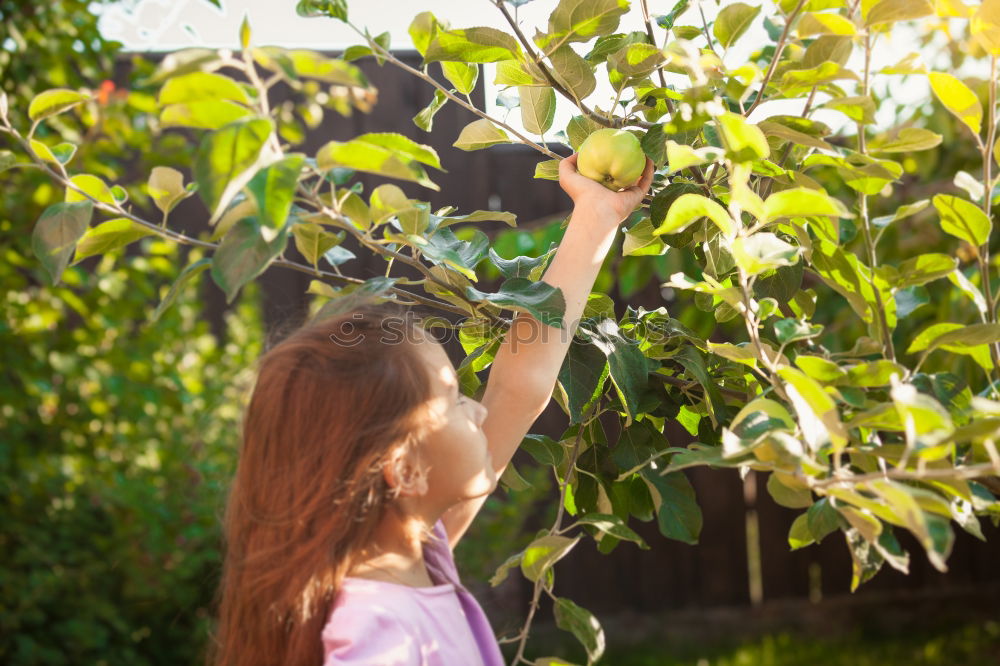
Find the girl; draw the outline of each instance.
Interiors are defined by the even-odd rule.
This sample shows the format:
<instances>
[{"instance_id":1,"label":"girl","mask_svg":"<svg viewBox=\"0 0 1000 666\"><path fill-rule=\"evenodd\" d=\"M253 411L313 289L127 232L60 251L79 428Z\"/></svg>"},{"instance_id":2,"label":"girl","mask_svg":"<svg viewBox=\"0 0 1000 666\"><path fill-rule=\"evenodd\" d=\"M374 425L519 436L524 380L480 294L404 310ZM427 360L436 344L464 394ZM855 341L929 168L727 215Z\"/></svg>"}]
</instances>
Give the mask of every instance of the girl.
<instances>
[{"instance_id":1,"label":"girl","mask_svg":"<svg viewBox=\"0 0 1000 666\"><path fill-rule=\"evenodd\" d=\"M638 184L616 193L577 173L575 154L560 163L560 185L574 201L573 213L560 245L542 279L562 291L566 305L562 331L544 325L528 314L518 313L497 353L480 403L460 394L456 373L442 347L396 304L371 305L306 324L262 356L254 389L244 417L239 464L230 493L224 525L227 544L220 595L220 616L212 660L217 666L284 665L458 666L503 664L499 647L483 611L460 581L451 555L531 426L547 404L578 320L620 222L638 205L652 180L653 166L649 160Z\"/></svg>"}]
</instances>

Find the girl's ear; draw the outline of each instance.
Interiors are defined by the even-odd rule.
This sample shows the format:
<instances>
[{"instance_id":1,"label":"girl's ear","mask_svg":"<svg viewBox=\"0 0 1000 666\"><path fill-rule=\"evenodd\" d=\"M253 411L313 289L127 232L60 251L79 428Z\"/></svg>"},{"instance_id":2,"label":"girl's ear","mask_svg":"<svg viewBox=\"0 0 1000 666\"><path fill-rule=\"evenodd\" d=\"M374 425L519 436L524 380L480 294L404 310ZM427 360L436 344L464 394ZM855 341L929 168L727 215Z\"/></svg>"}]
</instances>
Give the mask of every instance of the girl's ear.
<instances>
[{"instance_id":1,"label":"girl's ear","mask_svg":"<svg viewBox=\"0 0 1000 666\"><path fill-rule=\"evenodd\" d=\"M410 445L398 446L393 449L382 468L385 481L397 496L420 497L427 493L428 489L426 470L419 463L416 445Z\"/></svg>"}]
</instances>

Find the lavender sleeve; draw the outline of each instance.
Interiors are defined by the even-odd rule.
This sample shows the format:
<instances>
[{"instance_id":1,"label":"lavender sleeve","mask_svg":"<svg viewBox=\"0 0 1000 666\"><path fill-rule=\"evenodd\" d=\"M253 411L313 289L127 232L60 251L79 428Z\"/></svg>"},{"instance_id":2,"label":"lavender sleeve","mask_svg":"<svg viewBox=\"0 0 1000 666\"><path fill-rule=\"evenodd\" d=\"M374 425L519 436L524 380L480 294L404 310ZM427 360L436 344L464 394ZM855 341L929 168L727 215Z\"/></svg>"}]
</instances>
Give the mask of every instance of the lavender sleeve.
<instances>
[{"instance_id":1,"label":"lavender sleeve","mask_svg":"<svg viewBox=\"0 0 1000 666\"><path fill-rule=\"evenodd\" d=\"M433 527L434 538L424 546L425 562L431 576L437 582L449 582L455 584L455 590L477 645L482 655L485 666L504 666L504 660L492 628L486 615L473 595L462 584L453 557L443 522L439 520Z\"/></svg>"}]
</instances>

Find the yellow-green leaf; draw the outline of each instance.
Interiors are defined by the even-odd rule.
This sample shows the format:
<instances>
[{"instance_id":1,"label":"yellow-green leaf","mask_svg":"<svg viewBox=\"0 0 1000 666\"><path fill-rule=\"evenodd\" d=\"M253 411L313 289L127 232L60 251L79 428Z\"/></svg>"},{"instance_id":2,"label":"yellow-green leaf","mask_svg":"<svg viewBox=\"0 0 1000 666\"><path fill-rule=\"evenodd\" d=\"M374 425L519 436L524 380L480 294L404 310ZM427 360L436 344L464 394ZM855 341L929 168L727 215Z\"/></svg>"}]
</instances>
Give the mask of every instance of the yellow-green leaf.
<instances>
[{"instance_id":1,"label":"yellow-green leaf","mask_svg":"<svg viewBox=\"0 0 1000 666\"><path fill-rule=\"evenodd\" d=\"M747 162L768 157L770 153L770 149L764 134L757 126L747 122L742 115L731 112L725 112L717 117L727 155L735 162Z\"/></svg>"},{"instance_id":2,"label":"yellow-green leaf","mask_svg":"<svg viewBox=\"0 0 1000 666\"><path fill-rule=\"evenodd\" d=\"M34 97L29 105L28 114L31 121L36 122L69 109L89 99L89 96L70 89L52 89L40 93Z\"/></svg>"},{"instance_id":3,"label":"yellow-green leaf","mask_svg":"<svg viewBox=\"0 0 1000 666\"><path fill-rule=\"evenodd\" d=\"M988 241L992 228L991 220L982 210L970 202L955 196L939 194L934 196L932 200L941 217L941 226L945 232L969 243L976 247L983 245Z\"/></svg>"},{"instance_id":4,"label":"yellow-green leaf","mask_svg":"<svg viewBox=\"0 0 1000 666\"><path fill-rule=\"evenodd\" d=\"M185 188L182 173L170 167L159 166L153 168L147 183L147 189L155 204L160 211L168 213L182 200L190 194Z\"/></svg>"},{"instance_id":5,"label":"yellow-green leaf","mask_svg":"<svg viewBox=\"0 0 1000 666\"><path fill-rule=\"evenodd\" d=\"M727 49L740 37L744 34L761 10L761 6L753 6L740 2L736 2L727 5L720 11L713 25L713 34L722 46Z\"/></svg>"},{"instance_id":6,"label":"yellow-green leaf","mask_svg":"<svg viewBox=\"0 0 1000 666\"><path fill-rule=\"evenodd\" d=\"M718 203L698 194L687 193L681 195L673 202L668 210L663 223L653 232L658 235L677 233L685 229L694 222L703 217L708 217L727 237L735 232L735 224L728 212Z\"/></svg>"},{"instance_id":7,"label":"yellow-green leaf","mask_svg":"<svg viewBox=\"0 0 1000 666\"><path fill-rule=\"evenodd\" d=\"M113 204L115 203L111 190L105 182L99 177L89 174L80 174L70 178L70 183L75 186L78 190L71 187L67 187L65 198L65 202L74 202L85 201L91 198L102 203Z\"/></svg>"},{"instance_id":8,"label":"yellow-green leaf","mask_svg":"<svg viewBox=\"0 0 1000 666\"><path fill-rule=\"evenodd\" d=\"M553 122L556 104L555 93L551 87L519 86L518 91L520 99L520 110L523 127L529 132L541 135L548 131L551 127Z\"/></svg>"},{"instance_id":9,"label":"yellow-green leaf","mask_svg":"<svg viewBox=\"0 0 1000 666\"><path fill-rule=\"evenodd\" d=\"M806 12L799 21L797 28L800 37L806 37L816 35L854 36L857 31L853 22L840 14L815 12Z\"/></svg>"},{"instance_id":10,"label":"yellow-green leaf","mask_svg":"<svg viewBox=\"0 0 1000 666\"><path fill-rule=\"evenodd\" d=\"M461 132L458 138L452 145L466 151L476 150L499 144L512 142L506 133L497 127L489 120L484 118L469 123Z\"/></svg>"},{"instance_id":11,"label":"yellow-green leaf","mask_svg":"<svg viewBox=\"0 0 1000 666\"><path fill-rule=\"evenodd\" d=\"M930 72L928 76L934 94L948 110L962 121L977 137L981 131L983 112L980 101L974 92L963 82L951 74L940 72Z\"/></svg>"},{"instance_id":12,"label":"yellow-green leaf","mask_svg":"<svg viewBox=\"0 0 1000 666\"><path fill-rule=\"evenodd\" d=\"M821 191L804 188L793 188L775 193L769 196L764 205L764 219L769 222L784 217L803 217L815 215L830 215L838 217L850 217L851 215L840 201Z\"/></svg>"},{"instance_id":13,"label":"yellow-green leaf","mask_svg":"<svg viewBox=\"0 0 1000 666\"><path fill-rule=\"evenodd\" d=\"M1000 0L982 0L981 4L972 17L970 25L972 35L987 53L993 56L1000 56Z\"/></svg>"},{"instance_id":14,"label":"yellow-green leaf","mask_svg":"<svg viewBox=\"0 0 1000 666\"><path fill-rule=\"evenodd\" d=\"M126 218L115 218L101 223L94 228L88 229L77 245L73 261L74 264L88 257L99 254L105 254L111 251L122 247L153 233L146 227Z\"/></svg>"}]
</instances>

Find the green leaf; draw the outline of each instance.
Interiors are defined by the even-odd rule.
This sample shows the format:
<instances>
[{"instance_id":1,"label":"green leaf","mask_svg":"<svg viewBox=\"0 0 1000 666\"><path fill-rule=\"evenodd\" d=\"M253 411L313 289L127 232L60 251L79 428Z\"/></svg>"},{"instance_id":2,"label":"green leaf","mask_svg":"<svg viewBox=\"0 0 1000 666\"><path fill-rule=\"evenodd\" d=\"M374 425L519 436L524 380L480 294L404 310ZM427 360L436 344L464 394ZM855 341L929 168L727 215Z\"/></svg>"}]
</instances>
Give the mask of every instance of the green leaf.
<instances>
[{"instance_id":1,"label":"green leaf","mask_svg":"<svg viewBox=\"0 0 1000 666\"><path fill-rule=\"evenodd\" d=\"M719 125L726 153L734 162L747 162L765 158L770 155L770 148L762 131L755 125L748 123L742 115L731 112L725 112L716 118Z\"/></svg>"},{"instance_id":2,"label":"green leaf","mask_svg":"<svg viewBox=\"0 0 1000 666\"><path fill-rule=\"evenodd\" d=\"M158 97L158 103L162 106L212 100L226 100L246 105L250 104L250 100L244 88L227 76L211 72L197 71L170 78L160 90Z\"/></svg>"},{"instance_id":3,"label":"green leaf","mask_svg":"<svg viewBox=\"0 0 1000 666\"><path fill-rule=\"evenodd\" d=\"M595 617L588 611L579 606L569 599L556 597L554 601L553 610L556 624L559 628L572 633L583 646L588 656L588 663L596 661L603 655L605 648L605 639L603 629Z\"/></svg>"},{"instance_id":4,"label":"green leaf","mask_svg":"<svg viewBox=\"0 0 1000 666\"><path fill-rule=\"evenodd\" d=\"M524 278L511 278L504 281L496 293L485 293L471 286L465 287L465 296L471 300L487 302L517 311L527 312L544 324L558 328L563 328L563 317L565 313L565 301L561 290L541 281L534 282Z\"/></svg>"},{"instance_id":5,"label":"green leaf","mask_svg":"<svg viewBox=\"0 0 1000 666\"><path fill-rule=\"evenodd\" d=\"M879 572L885 560L872 542L866 539L858 529L852 528L845 531L845 536L852 559L852 571L851 592L855 592L860 585L869 580ZM857 513L853 515L865 515Z\"/></svg>"},{"instance_id":6,"label":"green leaf","mask_svg":"<svg viewBox=\"0 0 1000 666\"><path fill-rule=\"evenodd\" d=\"M67 165L76 152L77 146L71 143L66 142L62 142L50 148L51 153L60 164Z\"/></svg>"},{"instance_id":7,"label":"green leaf","mask_svg":"<svg viewBox=\"0 0 1000 666\"><path fill-rule=\"evenodd\" d=\"M533 582L538 581L554 564L568 553L579 541L581 537L571 538L554 535L547 535L535 540L525 549L520 564L522 572L527 579Z\"/></svg>"},{"instance_id":8,"label":"green leaf","mask_svg":"<svg viewBox=\"0 0 1000 666\"><path fill-rule=\"evenodd\" d=\"M867 12L865 26L873 26L881 24L914 19L934 14L934 7L926 0L882 0L875 3Z\"/></svg>"},{"instance_id":9,"label":"green leaf","mask_svg":"<svg viewBox=\"0 0 1000 666\"><path fill-rule=\"evenodd\" d=\"M905 289L909 287L920 285L945 277L957 268L958 262L957 258L945 254L933 253L926 253L905 261L899 267L900 278L897 284L897 289Z\"/></svg>"},{"instance_id":10,"label":"green leaf","mask_svg":"<svg viewBox=\"0 0 1000 666\"><path fill-rule=\"evenodd\" d=\"M270 263L284 248L287 242L287 228L282 228L272 240L267 241L262 233L262 227L256 218L250 217L237 221L223 239L212 258L211 273L213 279L226 294L228 304L232 301L242 286L262 273Z\"/></svg>"},{"instance_id":11,"label":"green leaf","mask_svg":"<svg viewBox=\"0 0 1000 666\"><path fill-rule=\"evenodd\" d=\"M469 151L481 149L504 143L511 143L512 141L504 131L498 128L489 120L484 118L472 122L465 126L457 139L452 145L462 150Z\"/></svg>"},{"instance_id":12,"label":"green leaf","mask_svg":"<svg viewBox=\"0 0 1000 666\"><path fill-rule=\"evenodd\" d=\"M596 78L594 74L593 66L568 45L563 45L554 51L549 57L553 77L577 100L582 100L592 93L596 87Z\"/></svg>"},{"instance_id":13,"label":"green leaf","mask_svg":"<svg viewBox=\"0 0 1000 666\"><path fill-rule=\"evenodd\" d=\"M789 531L788 542L791 550L797 550L816 542L808 526L808 513L801 513L793 522Z\"/></svg>"},{"instance_id":14,"label":"green leaf","mask_svg":"<svg viewBox=\"0 0 1000 666\"><path fill-rule=\"evenodd\" d=\"M178 276L154 311L150 318L150 323L155 323L170 306L175 301L177 296L187 283L202 272L210 267L212 261L211 257L204 257L185 267Z\"/></svg>"},{"instance_id":15,"label":"green leaf","mask_svg":"<svg viewBox=\"0 0 1000 666\"><path fill-rule=\"evenodd\" d=\"M649 218L643 218L625 232L622 251L624 256L642 256L651 255L656 256L664 254L668 250L668 245L656 235L651 222Z\"/></svg>"},{"instance_id":16,"label":"green leaf","mask_svg":"<svg viewBox=\"0 0 1000 666\"><path fill-rule=\"evenodd\" d=\"M472 240L466 241L458 239L450 229L442 228L426 239L421 239L417 246L424 255L433 263L446 265L460 272L471 280L476 280L475 266L487 256L490 239L479 229L472 230Z\"/></svg>"},{"instance_id":17,"label":"green leaf","mask_svg":"<svg viewBox=\"0 0 1000 666\"><path fill-rule=\"evenodd\" d=\"M906 374L906 370L899 364L887 359L881 359L873 361L865 362L849 366L843 369L847 372L847 383L851 386L865 388L885 386L889 385L894 374L900 381Z\"/></svg>"},{"instance_id":18,"label":"green leaf","mask_svg":"<svg viewBox=\"0 0 1000 666\"><path fill-rule=\"evenodd\" d=\"M650 493L657 516L659 531L666 537L692 545L698 544L703 520L701 510L697 503L694 490L686 476L680 472L673 472L662 476L658 471L645 468L639 472Z\"/></svg>"},{"instance_id":19,"label":"green leaf","mask_svg":"<svg viewBox=\"0 0 1000 666\"><path fill-rule=\"evenodd\" d=\"M115 203L114 197L111 190L101 178L90 174L80 174L71 177L69 182L76 188L67 187L65 197L65 201L70 202L82 201L92 199L102 203L111 204Z\"/></svg>"},{"instance_id":20,"label":"green leaf","mask_svg":"<svg viewBox=\"0 0 1000 666\"><path fill-rule=\"evenodd\" d=\"M436 153L432 148L415 142L401 134L393 133L367 133L356 137L346 142L330 141L318 150L316 157L317 169L326 170L336 167L345 167L357 170L415 182L434 190L440 188L430 180L421 163L440 169L440 162Z\"/></svg>"},{"instance_id":21,"label":"green leaf","mask_svg":"<svg viewBox=\"0 0 1000 666\"><path fill-rule=\"evenodd\" d=\"M818 106L817 108L827 108L839 111L857 123L870 124L875 122L875 104L871 97L867 96L853 96L851 97L842 97L832 99Z\"/></svg>"},{"instance_id":22,"label":"green leaf","mask_svg":"<svg viewBox=\"0 0 1000 666\"><path fill-rule=\"evenodd\" d=\"M828 35L851 36L856 34L857 30L853 22L840 14L817 12L808 12L803 14L796 27L800 37L804 37L816 35Z\"/></svg>"},{"instance_id":23,"label":"green leaf","mask_svg":"<svg viewBox=\"0 0 1000 666\"><path fill-rule=\"evenodd\" d=\"M468 94L472 92L478 79L479 69L477 65L460 62L456 62L446 61L441 63L443 72L448 81L462 94Z\"/></svg>"},{"instance_id":24,"label":"green leaf","mask_svg":"<svg viewBox=\"0 0 1000 666\"><path fill-rule=\"evenodd\" d=\"M771 222L784 217L803 217L815 215L827 215L839 217L851 217L845 206L838 200L821 191L800 187L780 191L770 195L764 203L764 221Z\"/></svg>"},{"instance_id":25,"label":"green leaf","mask_svg":"<svg viewBox=\"0 0 1000 666\"><path fill-rule=\"evenodd\" d=\"M648 549L648 547L643 539L637 533L627 526L621 518L612 514L589 513L581 516L577 519L576 524L593 526L602 532L618 539L634 542L644 549Z\"/></svg>"},{"instance_id":26,"label":"green leaf","mask_svg":"<svg viewBox=\"0 0 1000 666\"><path fill-rule=\"evenodd\" d=\"M36 123L46 118L63 112L85 101L90 100L89 96L70 89L51 89L38 94L31 101L28 108L28 114L31 121Z\"/></svg>"},{"instance_id":27,"label":"green leaf","mask_svg":"<svg viewBox=\"0 0 1000 666\"><path fill-rule=\"evenodd\" d=\"M477 210L465 215L448 215L444 217L439 217L438 222L435 228L439 228L459 223L491 221L499 221L511 227L516 227L516 215L509 212L485 210Z\"/></svg>"},{"instance_id":28,"label":"green leaf","mask_svg":"<svg viewBox=\"0 0 1000 666\"><path fill-rule=\"evenodd\" d=\"M590 343L586 336L578 333L572 339L558 375L558 380L566 396L566 407L570 424L582 423L589 408L604 391L605 382L609 374L609 369L606 355L594 345Z\"/></svg>"},{"instance_id":29,"label":"green leaf","mask_svg":"<svg viewBox=\"0 0 1000 666\"><path fill-rule=\"evenodd\" d=\"M773 233L765 232L760 232L748 237L737 237L731 244L732 255L738 266L750 276L774 269L780 266L788 266L797 262L801 248L792 245L782 240Z\"/></svg>"},{"instance_id":30,"label":"green leaf","mask_svg":"<svg viewBox=\"0 0 1000 666\"><path fill-rule=\"evenodd\" d=\"M417 14L411 22L408 28L408 33L413 41L414 47L421 55L425 54L427 47L430 43L437 29L443 26L432 13L428 11L424 11Z\"/></svg>"},{"instance_id":31,"label":"green leaf","mask_svg":"<svg viewBox=\"0 0 1000 666\"><path fill-rule=\"evenodd\" d=\"M907 127L898 129L873 137L868 144L869 151L875 153L891 153L927 150L939 146L943 140L941 135L926 129L920 128Z\"/></svg>"},{"instance_id":32,"label":"green leaf","mask_svg":"<svg viewBox=\"0 0 1000 666\"><path fill-rule=\"evenodd\" d=\"M566 132L567 136L574 151L578 151L581 145L590 134L602 128L596 122L583 116L573 116L567 124Z\"/></svg>"},{"instance_id":33,"label":"green leaf","mask_svg":"<svg viewBox=\"0 0 1000 666\"><path fill-rule=\"evenodd\" d=\"M289 214L305 159L302 155L293 154L273 163L257 172L247 185L247 189L256 202L261 223L274 229L279 229L284 226Z\"/></svg>"},{"instance_id":34,"label":"green leaf","mask_svg":"<svg viewBox=\"0 0 1000 666\"><path fill-rule=\"evenodd\" d=\"M182 200L192 194L184 185L182 173L174 168L159 166L152 169L147 184L147 190L157 208L164 213L168 213Z\"/></svg>"},{"instance_id":35,"label":"green leaf","mask_svg":"<svg viewBox=\"0 0 1000 666\"><path fill-rule=\"evenodd\" d=\"M347 86L367 87L368 83L366 78L359 68L341 59L329 58L318 52L309 50L296 49L283 52L292 70L297 77L315 79L329 83Z\"/></svg>"},{"instance_id":36,"label":"green leaf","mask_svg":"<svg viewBox=\"0 0 1000 666\"><path fill-rule=\"evenodd\" d=\"M424 64L439 61L455 61L467 63L481 63L520 59L521 55L520 47L514 37L494 28L486 27L475 27L471 28L451 30L437 29L427 46L424 55Z\"/></svg>"},{"instance_id":37,"label":"green leaf","mask_svg":"<svg viewBox=\"0 0 1000 666\"><path fill-rule=\"evenodd\" d=\"M519 567L524 553L519 552L505 560L497 569L489 581L491 586L495 587L507 579L509 571L515 567Z\"/></svg>"},{"instance_id":38,"label":"green leaf","mask_svg":"<svg viewBox=\"0 0 1000 666\"><path fill-rule=\"evenodd\" d=\"M310 17L325 16L347 22L348 17L346 0L300 0L296 7L296 11L299 16L306 17Z\"/></svg>"},{"instance_id":39,"label":"green leaf","mask_svg":"<svg viewBox=\"0 0 1000 666\"><path fill-rule=\"evenodd\" d=\"M737 2L727 5L720 11L713 25L713 35L726 50L741 36L745 33L761 10L760 6L755 7L741 2Z\"/></svg>"},{"instance_id":40,"label":"green leaf","mask_svg":"<svg viewBox=\"0 0 1000 666\"><path fill-rule=\"evenodd\" d=\"M990 220L982 210L970 202L951 195L938 194L933 197L932 202L940 215L942 230L951 235L967 242L977 248L983 245L987 242L992 231L992 224Z\"/></svg>"},{"instance_id":41,"label":"green leaf","mask_svg":"<svg viewBox=\"0 0 1000 666\"><path fill-rule=\"evenodd\" d=\"M722 155L722 151L712 146L696 149L686 145L679 144L671 140L667 140L665 145L667 162L669 166L668 173L674 173L689 167L717 161Z\"/></svg>"},{"instance_id":42,"label":"green leaf","mask_svg":"<svg viewBox=\"0 0 1000 666\"><path fill-rule=\"evenodd\" d=\"M712 220L724 235L732 235L735 231L735 224L727 211L719 204L699 194L685 193L676 198L670 207L662 224L653 231L657 235L676 233L684 230L690 225L703 217L707 217Z\"/></svg>"},{"instance_id":43,"label":"green leaf","mask_svg":"<svg viewBox=\"0 0 1000 666\"><path fill-rule=\"evenodd\" d=\"M777 342L782 345L793 342L813 338L822 333L823 327L809 322L791 318L777 320L774 324L775 336Z\"/></svg>"},{"instance_id":44,"label":"green leaf","mask_svg":"<svg viewBox=\"0 0 1000 666\"><path fill-rule=\"evenodd\" d=\"M609 371L613 384L628 415L628 421L637 416L640 396L646 385L648 372L645 358L636 342L623 336L616 322L608 316L593 323L581 322L578 328L580 334L586 336L608 359Z\"/></svg>"},{"instance_id":45,"label":"green leaf","mask_svg":"<svg viewBox=\"0 0 1000 666\"><path fill-rule=\"evenodd\" d=\"M526 278L537 268L546 262L546 256L533 257L523 256L519 256L509 260L502 258L491 246L488 251L491 261L505 278L519 277Z\"/></svg>"},{"instance_id":46,"label":"green leaf","mask_svg":"<svg viewBox=\"0 0 1000 666\"><path fill-rule=\"evenodd\" d=\"M435 90L433 99L413 118L413 122L420 128L425 131L431 131L433 122L433 117L437 112L448 100L447 96L440 90Z\"/></svg>"},{"instance_id":47,"label":"green leaf","mask_svg":"<svg viewBox=\"0 0 1000 666\"><path fill-rule=\"evenodd\" d=\"M806 520L809 532L815 542L819 543L828 535L839 528L840 524L840 518L838 512L831 504L829 499L825 497L815 502L806 513Z\"/></svg>"},{"instance_id":48,"label":"green leaf","mask_svg":"<svg viewBox=\"0 0 1000 666\"><path fill-rule=\"evenodd\" d=\"M539 86L550 85L544 75L533 63L510 60L504 60L497 63L494 84L500 86L534 85Z\"/></svg>"},{"instance_id":49,"label":"green leaf","mask_svg":"<svg viewBox=\"0 0 1000 666\"><path fill-rule=\"evenodd\" d=\"M547 33L536 36L535 41L543 50L547 50L554 43L566 44L570 42L585 42L595 37L612 33L617 29L621 16L628 12L629 4L627 0L561 0L549 17Z\"/></svg>"},{"instance_id":50,"label":"green leaf","mask_svg":"<svg viewBox=\"0 0 1000 666\"><path fill-rule=\"evenodd\" d=\"M196 129L202 129L215 130L238 120L251 116L252 112L247 108L227 100L201 100L177 104L173 104L164 108L160 116L160 122L163 127L188 127Z\"/></svg>"},{"instance_id":51,"label":"green leaf","mask_svg":"<svg viewBox=\"0 0 1000 666\"><path fill-rule=\"evenodd\" d=\"M555 467L561 465L565 456L564 451L560 443L544 435L527 434L521 444L521 448L540 464Z\"/></svg>"},{"instance_id":52,"label":"green leaf","mask_svg":"<svg viewBox=\"0 0 1000 666\"><path fill-rule=\"evenodd\" d=\"M538 179L559 180L559 165L561 161L560 159L543 160L536 164L533 177Z\"/></svg>"},{"instance_id":53,"label":"green leaf","mask_svg":"<svg viewBox=\"0 0 1000 666\"><path fill-rule=\"evenodd\" d=\"M983 116L982 106L976 94L964 83L953 75L941 72L929 72L928 76L933 92L938 99L950 112L961 120L976 136L980 135Z\"/></svg>"},{"instance_id":54,"label":"green leaf","mask_svg":"<svg viewBox=\"0 0 1000 666\"><path fill-rule=\"evenodd\" d=\"M777 473L773 472L769 476L767 482L767 488L768 492L777 504L784 507L796 509L801 508L806 508L812 505L813 501L811 491L807 488L791 487L782 482Z\"/></svg>"},{"instance_id":55,"label":"green leaf","mask_svg":"<svg viewBox=\"0 0 1000 666\"><path fill-rule=\"evenodd\" d=\"M626 44L607 58L608 67L618 72L628 78L640 77L651 73L667 60L662 50L653 45L643 42Z\"/></svg>"},{"instance_id":56,"label":"green leaf","mask_svg":"<svg viewBox=\"0 0 1000 666\"><path fill-rule=\"evenodd\" d=\"M77 244L73 264L93 255L104 254L127 245L153 233L146 227L126 218L115 218L101 223L95 227L87 230Z\"/></svg>"},{"instance_id":57,"label":"green leaf","mask_svg":"<svg viewBox=\"0 0 1000 666\"><path fill-rule=\"evenodd\" d=\"M294 224L291 229L295 240L296 248L310 264L316 267L320 258L331 248L340 244L346 236L346 232L342 230L336 233L326 231L321 225L313 223L304 222Z\"/></svg>"},{"instance_id":58,"label":"green leaf","mask_svg":"<svg viewBox=\"0 0 1000 666\"><path fill-rule=\"evenodd\" d=\"M626 33L621 33L602 36L595 42L590 52L585 55L585 59L596 65L606 60L612 54L632 44L641 43L645 44L648 38L645 32L637 31Z\"/></svg>"},{"instance_id":59,"label":"green leaf","mask_svg":"<svg viewBox=\"0 0 1000 666\"><path fill-rule=\"evenodd\" d=\"M965 325L944 322L932 325L920 333L907 349L907 353L913 353L926 350L930 352L939 347L961 353L978 346L1000 342L1000 324L992 324L988 323Z\"/></svg>"},{"instance_id":60,"label":"green leaf","mask_svg":"<svg viewBox=\"0 0 1000 666\"><path fill-rule=\"evenodd\" d=\"M846 372L835 363L822 357L802 354L795 357L794 363L807 375L813 379L823 382L837 382L846 377Z\"/></svg>"},{"instance_id":61,"label":"green leaf","mask_svg":"<svg viewBox=\"0 0 1000 666\"><path fill-rule=\"evenodd\" d=\"M786 366L779 368L778 374L786 382L785 390L799 417L799 425L804 439L811 449L815 451L828 442L832 443L835 451L841 451L848 443L848 433L842 422L834 400L821 385L800 371Z\"/></svg>"},{"instance_id":62,"label":"green leaf","mask_svg":"<svg viewBox=\"0 0 1000 666\"><path fill-rule=\"evenodd\" d=\"M410 200L397 185L385 184L377 187L370 196L370 217L376 225L384 222L389 218L415 209Z\"/></svg>"},{"instance_id":63,"label":"green leaf","mask_svg":"<svg viewBox=\"0 0 1000 666\"><path fill-rule=\"evenodd\" d=\"M542 135L552 127L556 105L555 91L551 87L519 86L518 91L520 99L520 109L522 124L526 130L532 133Z\"/></svg>"},{"instance_id":64,"label":"green leaf","mask_svg":"<svg viewBox=\"0 0 1000 666\"><path fill-rule=\"evenodd\" d=\"M881 229L896 221L907 218L920 212L927 208L930 204L930 200L924 199L913 203L900 206L892 215L876 217L870 222L876 227Z\"/></svg>"},{"instance_id":65,"label":"green leaf","mask_svg":"<svg viewBox=\"0 0 1000 666\"><path fill-rule=\"evenodd\" d=\"M34 225L31 242L32 250L50 276L53 286L58 283L80 238L84 236L89 224L94 207L90 200L81 201L58 203L48 206Z\"/></svg>"},{"instance_id":66,"label":"green leaf","mask_svg":"<svg viewBox=\"0 0 1000 666\"><path fill-rule=\"evenodd\" d=\"M248 14L244 13L243 19L241 23L239 34L240 34L240 41L242 49L246 49L249 47L251 39L251 29Z\"/></svg>"},{"instance_id":67,"label":"green leaf","mask_svg":"<svg viewBox=\"0 0 1000 666\"><path fill-rule=\"evenodd\" d=\"M235 122L205 136L198 149L193 170L199 193L212 213L209 223L214 224L221 216L230 201L256 173L262 148L273 130L271 119L254 118Z\"/></svg>"},{"instance_id":68,"label":"green leaf","mask_svg":"<svg viewBox=\"0 0 1000 666\"><path fill-rule=\"evenodd\" d=\"M375 276L360 284L352 284L336 290L329 295L331 299L318 310L314 318L316 320L354 310L360 306L369 303L378 303L391 299L387 294L393 287L398 278L390 278L383 276ZM311 292L314 284L322 285L329 289L329 286L314 280L310 285Z\"/></svg>"}]
</instances>

